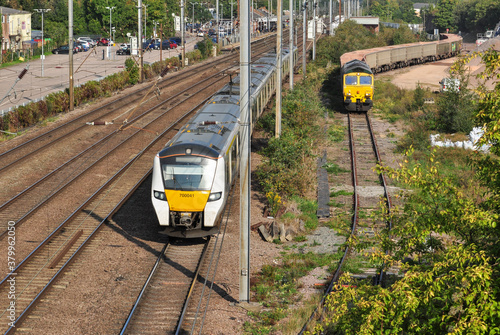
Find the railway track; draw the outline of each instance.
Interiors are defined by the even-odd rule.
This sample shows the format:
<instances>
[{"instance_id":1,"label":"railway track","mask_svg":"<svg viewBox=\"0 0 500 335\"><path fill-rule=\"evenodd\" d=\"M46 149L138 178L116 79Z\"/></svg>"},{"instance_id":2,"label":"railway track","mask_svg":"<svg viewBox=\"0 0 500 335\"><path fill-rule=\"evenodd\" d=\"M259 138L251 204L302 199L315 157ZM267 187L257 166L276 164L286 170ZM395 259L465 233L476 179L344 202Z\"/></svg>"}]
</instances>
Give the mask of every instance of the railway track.
<instances>
[{"instance_id":1,"label":"railway track","mask_svg":"<svg viewBox=\"0 0 500 335\"><path fill-rule=\"evenodd\" d=\"M211 239L203 240L175 240L165 246L134 306L120 334L177 334L182 328L182 319L189 303L195 285L198 280L202 280L200 276L201 265L206 259Z\"/></svg>"},{"instance_id":2,"label":"railway track","mask_svg":"<svg viewBox=\"0 0 500 335\"><path fill-rule=\"evenodd\" d=\"M208 238L190 239L172 239L165 245L138 295L120 332L121 335L128 334L202 334L203 327L209 303L212 290L224 291L214 281L230 216L236 215L232 211L236 193L234 187L223 215L220 221L218 233Z\"/></svg>"},{"instance_id":3,"label":"railway track","mask_svg":"<svg viewBox=\"0 0 500 335\"><path fill-rule=\"evenodd\" d=\"M355 236L360 240L370 241L378 231L386 228L391 229L391 222L374 222L369 214L378 209L381 197L385 200L386 210L390 212L392 206L385 175L376 173L373 169L377 164L382 164L381 158L368 113L347 113L347 119L350 155L351 161L351 172L353 192L353 203L351 225L351 236ZM304 333L313 319L321 315L326 296L332 291L342 272L342 266L349 257L356 257L359 253L346 246L343 255L318 307L301 330L300 334ZM378 285L383 284L384 273L366 266L362 274L353 275L353 279L367 279L374 278L373 282Z\"/></svg>"}]
</instances>

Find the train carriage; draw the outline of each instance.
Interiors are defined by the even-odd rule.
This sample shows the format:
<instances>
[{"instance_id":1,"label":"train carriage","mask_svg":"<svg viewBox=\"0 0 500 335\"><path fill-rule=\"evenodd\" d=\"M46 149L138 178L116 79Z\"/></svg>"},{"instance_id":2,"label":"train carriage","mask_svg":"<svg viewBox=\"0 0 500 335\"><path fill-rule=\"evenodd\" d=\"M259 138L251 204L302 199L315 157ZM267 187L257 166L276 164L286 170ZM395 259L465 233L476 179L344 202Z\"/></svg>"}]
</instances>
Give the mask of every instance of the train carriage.
<instances>
[{"instance_id":1,"label":"train carriage","mask_svg":"<svg viewBox=\"0 0 500 335\"><path fill-rule=\"evenodd\" d=\"M205 236L216 233L220 219L233 183L239 171L240 143L240 79L238 75L216 93L195 115L167 144L154 158L151 197L160 227L164 228L164 233L170 236L190 238ZM262 112L275 90L277 74L276 67L276 53L270 53L253 63L250 68L251 74L250 96L251 104L251 129ZM283 70L295 65L296 48L292 54L287 50L283 50Z\"/></svg>"}]
</instances>

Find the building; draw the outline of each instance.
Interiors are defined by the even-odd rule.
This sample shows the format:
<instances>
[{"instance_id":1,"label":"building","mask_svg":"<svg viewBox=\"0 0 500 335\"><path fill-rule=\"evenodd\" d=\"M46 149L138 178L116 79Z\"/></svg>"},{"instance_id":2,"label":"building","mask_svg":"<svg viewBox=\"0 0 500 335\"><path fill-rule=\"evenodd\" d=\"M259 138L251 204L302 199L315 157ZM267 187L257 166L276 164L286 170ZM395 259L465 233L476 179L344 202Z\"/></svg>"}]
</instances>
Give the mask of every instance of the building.
<instances>
[{"instance_id":1,"label":"building","mask_svg":"<svg viewBox=\"0 0 500 335\"><path fill-rule=\"evenodd\" d=\"M380 22L378 17L374 17L364 16L362 17L349 17L351 18L349 19L354 21L358 24L362 25L370 30L372 30L377 33L379 32L379 26Z\"/></svg>"},{"instance_id":2,"label":"building","mask_svg":"<svg viewBox=\"0 0 500 335\"><path fill-rule=\"evenodd\" d=\"M31 40L31 12L23 11L0 6L0 13L2 28L2 34L1 49L4 50L8 49L17 50L23 49L23 42L29 43Z\"/></svg>"}]
</instances>

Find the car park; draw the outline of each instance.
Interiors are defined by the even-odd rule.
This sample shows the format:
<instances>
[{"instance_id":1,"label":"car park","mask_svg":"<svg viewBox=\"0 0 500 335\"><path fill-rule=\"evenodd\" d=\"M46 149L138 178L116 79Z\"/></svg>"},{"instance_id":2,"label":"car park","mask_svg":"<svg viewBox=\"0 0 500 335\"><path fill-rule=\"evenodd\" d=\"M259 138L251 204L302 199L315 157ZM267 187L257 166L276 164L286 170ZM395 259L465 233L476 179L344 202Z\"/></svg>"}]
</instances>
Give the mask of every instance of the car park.
<instances>
[{"instance_id":1,"label":"car park","mask_svg":"<svg viewBox=\"0 0 500 335\"><path fill-rule=\"evenodd\" d=\"M55 54L69 54L69 49L70 51L69 45L63 45L57 48L52 50L52 53ZM73 53L75 53L77 52L74 48L73 51Z\"/></svg>"}]
</instances>

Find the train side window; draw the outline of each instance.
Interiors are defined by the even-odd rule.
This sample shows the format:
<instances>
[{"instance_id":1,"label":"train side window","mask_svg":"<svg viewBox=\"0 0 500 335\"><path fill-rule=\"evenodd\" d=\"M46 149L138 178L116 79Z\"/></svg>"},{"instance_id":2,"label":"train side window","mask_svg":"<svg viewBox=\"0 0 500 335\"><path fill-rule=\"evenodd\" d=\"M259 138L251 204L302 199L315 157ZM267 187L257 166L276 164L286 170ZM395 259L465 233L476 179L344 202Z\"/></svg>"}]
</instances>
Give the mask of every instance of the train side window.
<instances>
[{"instance_id":1,"label":"train side window","mask_svg":"<svg viewBox=\"0 0 500 335\"><path fill-rule=\"evenodd\" d=\"M232 146L231 149L231 169L232 174L234 174L236 170L237 156L237 154L236 141L234 141Z\"/></svg>"},{"instance_id":2,"label":"train side window","mask_svg":"<svg viewBox=\"0 0 500 335\"><path fill-rule=\"evenodd\" d=\"M227 157L226 155L225 173L226 175L225 174L226 185L230 185L231 180L230 167L230 157Z\"/></svg>"},{"instance_id":3,"label":"train side window","mask_svg":"<svg viewBox=\"0 0 500 335\"><path fill-rule=\"evenodd\" d=\"M372 85L372 78L368 76L361 76L360 79L360 85Z\"/></svg>"},{"instance_id":4,"label":"train side window","mask_svg":"<svg viewBox=\"0 0 500 335\"><path fill-rule=\"evenodd\" d=\"M345 80L346 85L356 85L357 83L357 76L347 76L346 75Z\"/></svg>"}]
</instances>

